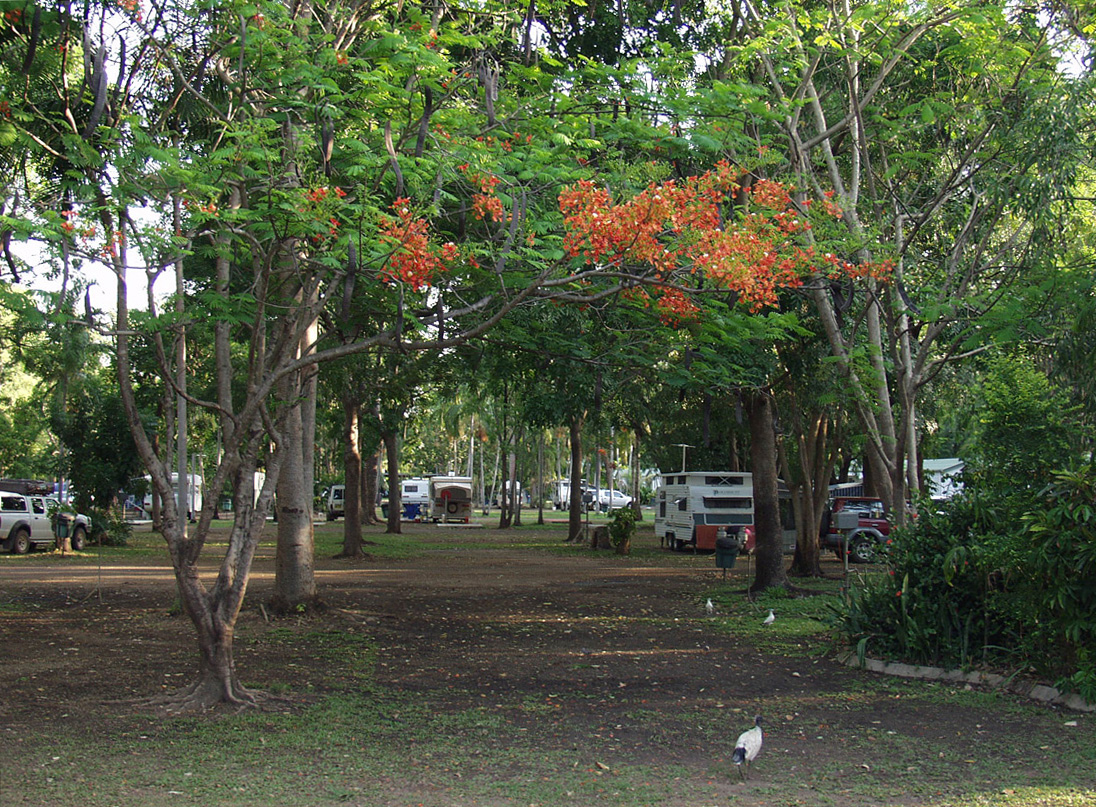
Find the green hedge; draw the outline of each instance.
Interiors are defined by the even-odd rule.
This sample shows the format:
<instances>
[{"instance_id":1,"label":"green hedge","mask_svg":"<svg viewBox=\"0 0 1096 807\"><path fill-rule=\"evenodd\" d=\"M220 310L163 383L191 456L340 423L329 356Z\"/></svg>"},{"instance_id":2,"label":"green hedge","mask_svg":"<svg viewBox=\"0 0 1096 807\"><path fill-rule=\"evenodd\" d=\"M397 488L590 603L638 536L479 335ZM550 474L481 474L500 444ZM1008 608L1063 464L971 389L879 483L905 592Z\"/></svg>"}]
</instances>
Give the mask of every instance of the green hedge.
<instances>
[{"instance_id":1,"label":"green hedge","mask_svg":"<svg viewBox=\"0 0 1096 807\"><path fill-rule=\"evenodd\" d=\"M841 637L861 655L956 668L986 668L1037 673L1090 700L1096 700L1096 658L1090 649L1096 641L1096 468L1088 467L1080 471L1059 473L1046 489L1019 500L1014 489L999 494L969 491L936 509L924 509L909 527L895 531L884 557L886 572L851 590L844 606L837 608L836 625Z\"/></svg>"}]
</instances>

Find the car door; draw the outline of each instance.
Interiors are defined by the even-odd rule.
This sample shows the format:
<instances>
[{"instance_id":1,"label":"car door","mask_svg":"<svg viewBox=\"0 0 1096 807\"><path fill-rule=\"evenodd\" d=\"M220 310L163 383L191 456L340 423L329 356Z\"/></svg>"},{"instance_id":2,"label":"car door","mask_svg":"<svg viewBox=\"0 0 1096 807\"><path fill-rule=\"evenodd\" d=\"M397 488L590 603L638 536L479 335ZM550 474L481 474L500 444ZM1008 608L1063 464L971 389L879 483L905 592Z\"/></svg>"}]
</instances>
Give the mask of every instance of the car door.
<instances>
[{"instance_id":1,"label":"car door","mask_svg":"<svg viewBox=\"0 0 1096 807\"><path fill-rule=\"evenodd\" d=\"M31 524L32 540L36 542L52 541L52 529L46 501L44 497L36 496L29 496L28 500L29 520Z\"/></svg>"}]
</instances>

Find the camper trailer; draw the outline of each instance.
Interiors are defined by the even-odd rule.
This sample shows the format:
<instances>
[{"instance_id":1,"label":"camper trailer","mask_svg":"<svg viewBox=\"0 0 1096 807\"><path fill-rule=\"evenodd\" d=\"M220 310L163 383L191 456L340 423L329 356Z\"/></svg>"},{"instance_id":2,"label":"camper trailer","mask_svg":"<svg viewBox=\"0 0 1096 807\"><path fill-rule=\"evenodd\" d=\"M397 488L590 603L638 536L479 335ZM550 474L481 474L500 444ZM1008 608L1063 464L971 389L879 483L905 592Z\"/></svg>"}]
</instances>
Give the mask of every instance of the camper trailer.
<instances>
[{"instance_id":1,"label":"camper trailer","mask_svg":"<svg viewBox=\"0 0 1096 807\"><path fill-rule=\"evenodd\" d=\"M402 514L401 519L407 521L419 521L428 516L430 507L429 486L429 479L417 477L400 480Z\"/></svg>"},{"instance_id":2,"label":"camper trailer","mask_svg":"<svg viewBox=\"0 0 1096 807\"><path fill-rule=\"evenodd\" d=\"M570 479L560 479L554 481L551 485L551 491L553 507L557 510L568 510L570 505L570 492L571 488ZM586 479L581 479L581 490L585 493L588 491ZM586 503L588 509L593 509L593 505L594 501L592 497Z\"/></svg>"},{"instance_id":3,"label":"camper trailer","mask_svg":"<svg viewBox=\"0 0 1096 807\"><path fill-rule=\"evenodd\" d=\"M429 478L430 519L435 522L448 523L470 523L472 510L472 478L464 476L443 476L439 475Z\"/></svg>"},{"instance_id":4,"label":"camper trailer","mask_svg":"<svg viewBox=\"0 0 1096 807\"><path fill-rule=\"evenodd\" d=\"M187 474L188 482L185 493L186 497L185 508L189 518L194 519L203 507L203 481L201 475ZM151 518L153 497L151 479L147 474L143 479L143 485L144 495L140 502L135 502L136 508L141 511L142 518ZM173 490L178 490L178 473L171 473L170 478Z\"/></svg>"},{"instance_id":5,"label":"camper trailer","mask_svg":"<svg viewBox=\"0 0 1096 807\"><path fill-rule=\"evenodd\" d=\"M714 550L718 529L724 528L729 538L741 533L748 551L753 549L753 482L751 473L720 471L684 471L663 475L655 503L655 532L662 545L672 549L682 549L689 545L695 550ZM782 536L785 552L795 551L796 533L790 497L781 490L781 507Z\"/></svg>"}]
</instances>

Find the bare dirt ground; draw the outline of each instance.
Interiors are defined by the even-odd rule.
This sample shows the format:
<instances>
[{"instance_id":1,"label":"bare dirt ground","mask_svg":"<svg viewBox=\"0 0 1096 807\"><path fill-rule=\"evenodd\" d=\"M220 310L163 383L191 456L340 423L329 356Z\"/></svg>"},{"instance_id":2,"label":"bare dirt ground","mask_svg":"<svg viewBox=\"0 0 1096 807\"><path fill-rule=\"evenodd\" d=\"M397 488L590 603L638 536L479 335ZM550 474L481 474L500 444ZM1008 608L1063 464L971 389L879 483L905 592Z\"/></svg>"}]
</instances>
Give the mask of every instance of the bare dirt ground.
<instances>
[{"instance_id":1,"label":"bare dirt ground","mask_svg":"<svg viewBox=\"0 0 1096 807\"><path fill-rule=\"evenodd\" d=\"M746 577L741 563L724 585L710 558L674 557L669 563L577 550L567 553L499 548L509 537L486 529L466 533L459 549L433 551L409 560L317 560L317 581L329 611L322 615L269 621L258 605L268 598L273 578L272 548L261 551L237 634L237 665L244 683L319 696L345 686L338 668L292 643L263 641L274 630L350 629L368 636L377 649L372 677L381 688L430 699L431 709L457 712L479 704L524 700L549 706L512 719L534 746L572 752L578 765L673 764L683 777L718 801L733 797L738 804L871 804L857 795L857 787L888 776L888 760L873 757L874 738L900 737L932 749L933 759L973 789L994 790L1009 783L975 780L998 775L971 764L990 753L1022 783L1044 774L1060 749L1034 739L1030 706L1001 695L1003 706L981 708L952 701L943 686L895 682L841 665L820 646L799 648L794 656L763 652L715 626L719 618L762 619L743 597L733 616L707 617L701 603L714 590L743 592ZM78 565L37 562L33 556L0 565L0 638L5 679L0 694L0 741L10 761L22 744L38 750L52 731L94 736L97 728L134 709L128 700L171 690L188 681L197 667L193 628L173 610L173 582L168 564ZM741 786L728 763L734 739L757 712L766 715L767 740L751 781ZM1068 753L1095 756L1096 730L1093 719L1043 710L1039 735L1067 721L1081 721L1064 740ZM925 788L899 788L886 804L938 805L935 794L949 785L929 782ZM804 798L766 801L768 789L799 775ZM810 791L847 776L825 799L811 799ZM661 804L708 804L682 795ZM430 803L452 805L468 803L453 794ZM405 791L393 804L421 803ZM1096 768L1086 791L1096 799Z\"/></svg>"}]
</instances>

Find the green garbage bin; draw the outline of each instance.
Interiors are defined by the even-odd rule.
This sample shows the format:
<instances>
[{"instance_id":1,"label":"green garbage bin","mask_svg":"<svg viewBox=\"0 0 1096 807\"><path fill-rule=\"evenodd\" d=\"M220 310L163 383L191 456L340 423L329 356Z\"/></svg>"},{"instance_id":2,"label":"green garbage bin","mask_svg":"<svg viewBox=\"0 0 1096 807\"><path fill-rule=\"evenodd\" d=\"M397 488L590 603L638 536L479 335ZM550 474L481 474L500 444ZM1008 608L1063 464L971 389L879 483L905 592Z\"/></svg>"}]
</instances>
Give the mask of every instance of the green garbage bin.
<instances>
[{"instance_id":1,"label":"green garbage bin","mask_svg":"<svg viewBox=\"0 0 1096 807\"><path fill-rule=\"evenodd\" d=\"M722 569L728 569L733 568L740 550L738 539L731 537L724 536L716 538L715 547L715 555L716 567Z\"/></svg>"},{"instance_id":2,"label":"green garbage bin","mask_svg":"<svg viewBox=\"0 0 1096 807\"><path fill-rule=\"evenodd\" d=\"M54 517L54 532L56 538L61 539L69 537L71 533L71 527L74 521L74 517L70 514L66 513L57 513Z\"/></svg>"}]
</instances>

